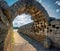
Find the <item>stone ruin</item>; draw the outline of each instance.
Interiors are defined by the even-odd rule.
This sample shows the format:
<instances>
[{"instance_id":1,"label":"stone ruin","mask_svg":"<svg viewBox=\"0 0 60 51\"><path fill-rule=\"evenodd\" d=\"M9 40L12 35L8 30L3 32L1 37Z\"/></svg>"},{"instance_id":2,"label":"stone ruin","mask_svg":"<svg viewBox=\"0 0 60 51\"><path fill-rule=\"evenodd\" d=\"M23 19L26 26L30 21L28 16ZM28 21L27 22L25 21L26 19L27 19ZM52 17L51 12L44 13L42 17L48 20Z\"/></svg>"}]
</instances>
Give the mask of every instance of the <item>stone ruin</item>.
<instances>
[{"instance_id":1,"label":"stone ruin","mask_svg":"<svg viewBox=\"0 0 60 51\"><path fill-rule=\"evenodd\" d=\"M12 45L12 36L13 32L12 28L13 28L12 22L16 16L22 14L22 13L29 14L33 17L31 19L35 20L34 21L33 25L32 26L32 30L33 28L34 35L32 34L28 36L33 37L34 37L34 39L39 40L37 41L44 42L42 41L46 38L47 34L47 30L49 22L48 23L49 19L49 16L47 12L41 4L35 0L19 0L16 2L10 7L9 6L6 1L2 0L0 0L0 42L1 46L0 47L1 51L9 51L7 50L9 49L11 51ZM35 37L36 37L37 38L35 38ZM9 46L9 47L8 48L8 46ZM3 50L3 49L4 49L5 50Z\"/></svg>"},{"instance_id":2,"label":"stone ruin","mask_svg":"<svg viewBox=\"0 0 60 51\"><path fill-rule=\"evenodd\" d=\"M60 48L60 19L56 19L52 17L49 17L49 21L47 29L47 33L46 31L47 35L47 37L50 38L53 43L52 45ZM43 37L41 40L41 37L40 36L36 36L42 34L43 35L40 31L39 33L41 34L37 34L35 37L35 28L33 32L33 27L34 23L33 22L28 24L27 24L20 27L18 31L20 33L26 34L36 40L40 42L42 41Z\"/></svg>"},{"instance_id":3,"label":"stone ruin","mask_svg":"<svg viewBox=\"0 0 60 51\"><path fill-rule=\"evenodd\" d=\"M47 31L49 38L53 41L53 45L60 48L60 19L55 19L51 21L50 22L48 27L48 31Z\"/></svg>"}]
</instances>

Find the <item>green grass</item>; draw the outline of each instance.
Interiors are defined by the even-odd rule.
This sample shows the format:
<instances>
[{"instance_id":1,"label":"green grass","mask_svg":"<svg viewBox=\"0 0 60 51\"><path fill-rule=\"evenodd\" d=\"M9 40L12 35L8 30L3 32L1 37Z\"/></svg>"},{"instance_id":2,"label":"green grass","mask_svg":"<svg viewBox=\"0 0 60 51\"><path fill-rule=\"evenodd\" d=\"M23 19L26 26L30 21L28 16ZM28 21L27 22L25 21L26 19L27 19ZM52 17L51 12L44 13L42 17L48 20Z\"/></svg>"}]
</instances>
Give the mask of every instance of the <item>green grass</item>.
<instances>
[{"instance_id":1,"label":"green grass","mask_svg":"<svg viewBox=\"0 0 60 51\"><path fill-rule=\"evenodd\" d=\"M11 42L12 48L11 46L11 51L14 51L14 35L13 28L11 29L12 33Z\"/></svg>"},{"instance_id":2,"label":"green grass","mask_svg":"<svg viewBox=\"0 0 60 51\"><path fill-rule=\"evenodd\" d=\"M12 43L14 43L14 32L12 32Z\"/></svg>"}]
</instances>

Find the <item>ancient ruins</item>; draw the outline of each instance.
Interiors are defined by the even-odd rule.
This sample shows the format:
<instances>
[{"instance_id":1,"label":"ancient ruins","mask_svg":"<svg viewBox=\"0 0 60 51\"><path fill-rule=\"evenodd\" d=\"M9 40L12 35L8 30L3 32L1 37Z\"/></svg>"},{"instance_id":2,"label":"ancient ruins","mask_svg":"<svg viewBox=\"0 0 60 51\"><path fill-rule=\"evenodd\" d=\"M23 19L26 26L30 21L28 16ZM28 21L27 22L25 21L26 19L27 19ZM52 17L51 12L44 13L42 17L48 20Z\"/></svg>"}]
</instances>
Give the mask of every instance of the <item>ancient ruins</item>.
<instances>
[{"instance_id":1,"label":"ancient ruins","mask_svg":"<svg viewBox=\"0 0 60 51\"><path fill-rule=\"evenodd\" d=\"M16 2L10 7L9 6L6 1L2 0L0 0L0 43L2 43L0 47L0 48L2 51L7 51L7 48L11 49L9 50L11 51L12 46L11 48L11 46L12 42L11 44L12 40L11 41L12 37L13 31L12 29L13 27L12 22L18 14L19 15L20 15L24 13L27 14L31 15L33 17L31 19L35 20L34 21L31 27L30 28L32 27L31 31L32 29L33 31L28 32L26 31L25 33L27 34L32 38L33 36L33 39L38 40L38 41L43 43L45 38L48 36L51 38L52 37L53 40L53 36L51 36L53 35L55 34L55 35L60 36L59 34L60 34L59 30L60 32L59 28L60 28L59 24L60 26L60 20L54 20L49 22L49 16L47 12L42 5L35 0L19 0ZM21 29L19 29L20 33L22 31L22 33L24 33ZM58 41L57 39L55 40L60 42L58 37ZM51 31L56 31L54 33ZM51 35L50 37L50 32L52 35ZM60 45L60 43L57 44ZM10 47L8 47L9 44ZM53 27L52 29L50 28ZM55 25L55 29L54 27ZM27 28L29 28L28 26ZM33 32L35 33L32 33ZM4 50L3 49L4 47Z\"/></svg>"}]
</instances>

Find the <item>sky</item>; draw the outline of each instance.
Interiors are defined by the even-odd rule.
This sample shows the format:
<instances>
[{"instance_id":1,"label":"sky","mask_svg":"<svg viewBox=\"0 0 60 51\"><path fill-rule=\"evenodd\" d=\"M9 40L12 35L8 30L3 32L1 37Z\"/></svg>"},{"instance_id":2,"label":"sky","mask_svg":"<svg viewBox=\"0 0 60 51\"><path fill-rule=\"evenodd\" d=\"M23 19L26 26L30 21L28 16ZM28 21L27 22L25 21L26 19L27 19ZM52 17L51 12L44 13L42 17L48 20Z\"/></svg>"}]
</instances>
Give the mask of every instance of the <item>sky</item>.
<instances>
[{"instance_id":1,"label":"sky","mask_svg":"<svg viewBox=\"0 0 60 51\"><path fill-rule=\"evenodd\" d=\"M60 19L60 0L35 0L42 4L41 4L45 9L47 11L50 17L53 17L58 19ZM29 18L27 17L27 15L24 14L22 14L22 16L21 15L17 15L17 17L20 17L20 19L19 18L15 18L13 22L13 26L18 26L19 27L19 26L22 26L22 25L27 24L28 21L29 23L33 21L31 20L31 16L29 16ZM9 6L11 6L13 3L15 3L17 0L5 0L8 3ZM20 20L18 21L18 19ZM23 20L22 19L23 19ZM21 23L22 22L22 23ZM19 25L19 26L18 26Z\"/></svg>"},{"instance_id":2,"label":"sky","mask_svg":"<svg viewBox=\"0 0 60 51\"><path fill-rule=\"evenodd\" d=\"M60 20L60 0L42 0L38 1L40 0L36 0L41 3L44 8L45 8L51 18L52 17L59 18Z\"/></svg>"},{"instance_id":3,"label":"sky","mask_svg":"<svg viewBox=\"0 0 60 51\"><path fill-rule=\"evenodd\" d=\"M27 14L27 16L24 12L24 14L18 15L17 16L14 20L13 23L13 27L19 27L26 24L33 22L33 20L32 20L30 15Z\"/></svg>"}]
</instances>

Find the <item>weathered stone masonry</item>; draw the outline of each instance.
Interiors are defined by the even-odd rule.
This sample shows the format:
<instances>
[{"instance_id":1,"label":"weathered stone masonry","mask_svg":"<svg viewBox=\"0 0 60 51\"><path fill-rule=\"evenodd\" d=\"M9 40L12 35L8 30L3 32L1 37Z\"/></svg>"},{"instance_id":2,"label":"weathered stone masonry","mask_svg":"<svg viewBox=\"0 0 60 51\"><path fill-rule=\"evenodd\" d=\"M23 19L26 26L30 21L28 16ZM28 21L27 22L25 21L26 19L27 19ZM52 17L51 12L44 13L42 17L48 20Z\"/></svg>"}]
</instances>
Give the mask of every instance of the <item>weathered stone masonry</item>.
<instances>
[{"instance_id":1,"label":"weathered stone masonry","mask_svg":"<svg viewBox=\"0 0 60 51\"><path fill-rule=\"evenodd\" d=\"M1 18L0 20L1 20L1 22L3 22L3 25L7 25L5 26L6 27L6 26L9 27L7 30L9 30L10 27L12 27L12 22L14 19L18 14L22 14L22 13L30 14L32 16L32 19L34 20L34 25L33 25L34 31L35 31L35 35L34 36L37 36L37 38L34 39L40 39L43 38L42 40L44 40L44 38L43 37L45 37L47 35L44 32L47 32L47 30L44 29L47 29L47 26L48 26L48 18L49 17L46 11L41 5L41 4L36 1L36 0L19 0L10 7L8 5L4 0L2 0L0 1L0 6L3 16L0 17ZM41 32L43 32L43 34L44 36L42 36L40 35L40 30L39 29L41 29ZM5 36L4 37L6 37L8 34L5 34ZM5 19L7 20L5 23ZM38 37L41 37L41 38L38 38ZM5 42L7 43L7 40ZM6 44L6 46L9 44ZM1 26L4 27L4 26ZM12 33L9 33L12 34ZM42 25L40 26L40 25ZM36 31L36 30L38 30ZM11 37L10 35L9 35ZM6 49L6 47L5 48ZM6 18L5 17L6 17ZM5 18L5 19L4 18ZM5 31L5 30L4 30ZM8 32L8 31L7 31ZM3 41L4 41L4 40ZM3 46L4 46L4 45ZM6 50L5 50L6 51Z\"/></svg>"},{"instance_id":2,"label":"weathered stone masonry","mask_svg":"<svg viewBox=\"0 0 60 51\"><path fill-rule=\"evenodd\" d=\"M10 49L12 49L7 47L9 45L10 48L11 46L11 37L12 33L11 32L9 33L7 32L11 31L12 23L10 17L11 19L10 9L8 5L4 0L0 0L0 51L7 51L6 48L7 48L11 51ZM8 35L8 39L7 37ZM5 49L4 50L4 48L5 48Z\"/></svg>"},{"instance_id":3,"label":"weathered stone masonry","mask_svg":"<svg viewBox=\"0 0 60 51\"><path fill-rule=\"evenodd\" d=\"M46 30L48 26L48 17L49 17L46 11L41 5L40 3L39 3L35 0L20 0L18 1L14 4L11 6L12 16L12 21L13 21L15 17L19 14L22 14L23 13L31 15L33 20L34 20L33 29L33 31L35 31L34 35L35 34L34 36L36 36L38 37L36 38L34 39L38 39L37 38L40 39L43 38L42 41L43 41L46 36L46 34L44 34L48 31ZM39 37L40 37L42 38L38 38L39 35ZM39 33L42 32L41 34ZM40 30L41 28L41 32ZM29 34L29 36L30 36L30 35ZM43 35L44 36L42 36L42 35ZM39 41L40 41L40 40L39 40Z\"/></svg>"},{"instance_id":4,"label":"weathered stone masonry","mask_svg":"<svg viewBox=\"0 0 60 51\"><path fill-rule=\"evenodd\" d=\"M60 19L56 19L51 17L49 18L50 21L49 20L48 27L47 27L47 32L46 33L45 32L43 32L44 33L46 34L47 33L47 36L48 38L51 39L52 43L53 46L55 46L55 47L60 48ZM41 34L42 35L43 35L42 32L38 32L37 35L35 35L35 32L38 31L38 29L34 29L33 26L35 24L33 22L26 25L20 27L18 31L19 33L24 33L24 34L28 35L34 39L40 42L42 42L42 40L43 38L41 38L42 36L36 36ZM38 34L38 33L40 33ZM43 27L42 27L43 28ZM40 30L40 29L39 30ZM34 30L34 31L33 31ZM45 37L44 37L45 38ZM46 42L46 41L45 42Z\"/></svg>"},{"instance_id":5,"label":"weathered stone masonry","mask_svg":"<svg viewBox=\"0 0 60 51\"><path fill-rule=\"evenodd\" d=\"M53 45L59 47L60 47L60 20L59 19L55 19L55 20L50 21L48 29L48 32L47 32L50 39L53 41Z\"/></svg>"},{"instance_id":6,"label":"weathered stone masonry","mask_svg":"<svg viewBox=\"0 0 60 51\"><path fill-rule=\"evenodd\" d=\"M29 14L32 16L32 18L34 20L33 26L32 26L33 29L32 29L34 33L34 35L33 36L28 34L30 37L33 37L34 39L38 40L38 41L43 42L44 39L46 38L47 35L47 29L49 26L48 25L49 16L46 10L44 9L44 7L41 6L41 4L37 2L36 0L19 0L13 4L10 8L8 5L4 0L0 0L0 30L1 32L0 32L0 37L2 35L2 37L0 38L2 40L0 41L1 44L3 42L3 44L2 44L5 48L2 47L2 49L4 49L4 51L7 51L8 45L10 46L9 48L10 48L10 51L11 51L11 48L10 47L12 46L10 46L11 45L11 38L12 36L11 35L12 35L12 22L16 16L22 14L22 13ZM5 35L3 36L3 34ZM6 43L4 44L4 42ZM8 40L9 40L9 43ZM5 37L3 38L3 37ZM8 38L8 37L10 37ZM8 43L7 42L8 42ZM1 46L0 46L1 47ZM3 51L3 50L2 51Z\"/></svg>"}]
</instances>

